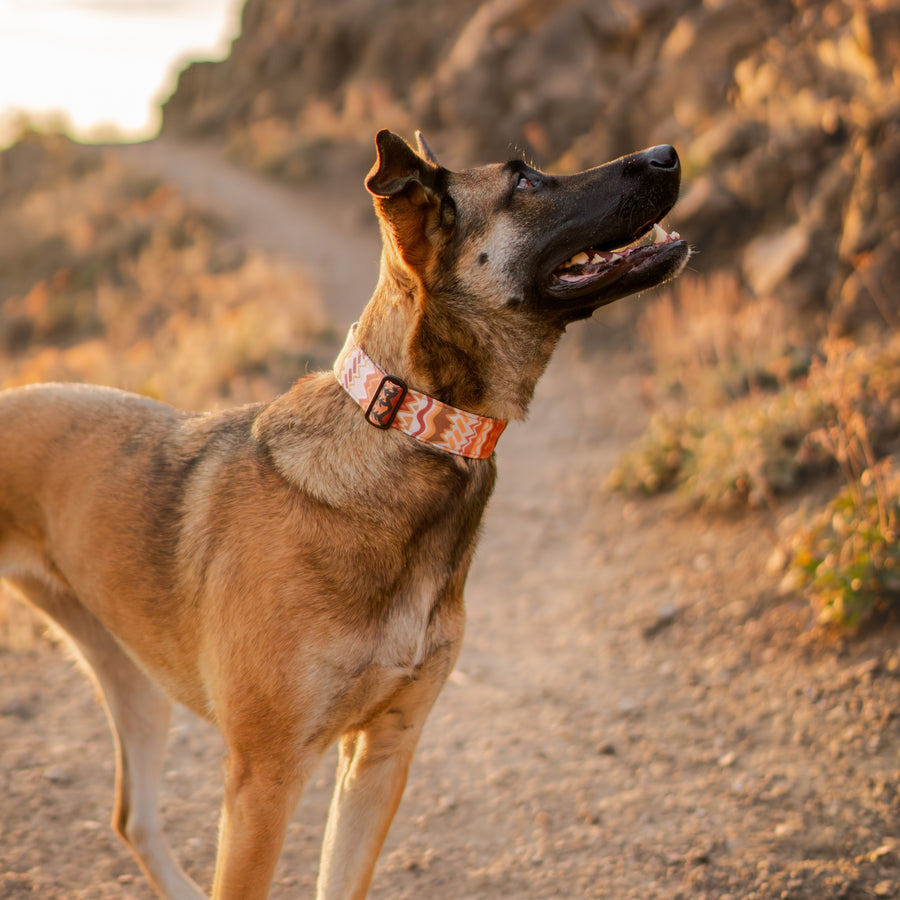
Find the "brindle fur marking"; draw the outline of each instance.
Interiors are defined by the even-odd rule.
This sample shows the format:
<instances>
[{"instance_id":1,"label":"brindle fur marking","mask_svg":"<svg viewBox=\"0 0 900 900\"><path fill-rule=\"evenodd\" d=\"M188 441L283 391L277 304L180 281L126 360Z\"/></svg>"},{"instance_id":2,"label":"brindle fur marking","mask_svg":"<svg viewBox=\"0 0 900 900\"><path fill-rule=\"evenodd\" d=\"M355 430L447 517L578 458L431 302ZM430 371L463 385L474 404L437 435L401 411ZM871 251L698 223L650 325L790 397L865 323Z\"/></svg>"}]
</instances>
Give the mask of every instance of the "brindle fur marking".
<instances>
[{"instance_id":1,"label":"brindle fur marking","mask_svg":"<svg viewBox=\"0 0 900 900\"><path fill-rule=\"evenodd\" d=\"M266 897L288 823L306 780L329 744L340 744L338 776L322 849L318 900L362 899L399 800L422 725L459 652L464 623L463 586L495 475L495 462L454 457L398 433L371 427L331 373L310 374L273 402L209 415L187 415L158 402L109 389L74 385L35 386L0 393L0 574L65 633L102 691L115 740L117 766L114 824L162 898L192 900L205 896L175 862L163 837L157 811L157 788L173 699L218 724L227 746L219 847L212 896L218 900L261 900ZM521 418L564 326L603 304L677 274L689 254L682 241L659 248L640 263L617 263L576 288L558 283L552 270L581 247L620 247L665 215L678 195L678 164L672 148L656 148L569 178L553 178L516 162L456 172L441 168L423 141L418 154L395 134L377 136L378 159L367 180L385 239L380 279L357 327L357 341L385 370L446 403L498 419Z\"/></svg>"}]
</instances>

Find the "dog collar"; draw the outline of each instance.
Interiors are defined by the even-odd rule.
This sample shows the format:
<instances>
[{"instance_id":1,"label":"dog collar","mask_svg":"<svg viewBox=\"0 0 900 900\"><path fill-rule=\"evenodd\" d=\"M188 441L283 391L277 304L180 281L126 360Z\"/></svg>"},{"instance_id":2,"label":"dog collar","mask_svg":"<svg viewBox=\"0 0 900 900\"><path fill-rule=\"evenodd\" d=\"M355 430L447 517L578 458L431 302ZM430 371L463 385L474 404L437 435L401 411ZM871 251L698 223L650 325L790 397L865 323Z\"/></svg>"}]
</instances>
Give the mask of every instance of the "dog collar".
<instances>
[{"instance_id":1,"label":"dog collar","mask_svg":"<svg viewBox=\"0 0 900 900\"><path fill-rule=\"evenodd\" d=\"M454 408L407 386L403 380L385 372L355 343L355 324L350 330L346 343L334 365L334 374L346 391L365 411L366 422L380 429L395 428L423 442L463 457L481 459L491 456L497 441L506 426L506 421L485 417Z\"/></svg>"}]
</instances>

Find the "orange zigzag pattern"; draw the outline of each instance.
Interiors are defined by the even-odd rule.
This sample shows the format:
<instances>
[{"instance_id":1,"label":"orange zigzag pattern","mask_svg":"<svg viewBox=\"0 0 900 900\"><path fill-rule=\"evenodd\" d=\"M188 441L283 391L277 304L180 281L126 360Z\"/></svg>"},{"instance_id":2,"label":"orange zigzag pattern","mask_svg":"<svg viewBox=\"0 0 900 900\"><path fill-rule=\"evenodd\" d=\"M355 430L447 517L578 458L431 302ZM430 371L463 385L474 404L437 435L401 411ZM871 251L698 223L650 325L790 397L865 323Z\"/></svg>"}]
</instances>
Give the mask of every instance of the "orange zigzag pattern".
<instances>
[{"instance_id":1,"label":"orange zigzag pattern","mask_svg":"<svg viewBox=\"0 0 900 900\"><path fill-rule=\"evenodd\" d=\"M420 392L409 389L390 426L415 438L451 453L469 458L483 459L489 457L506 425L505 421L481 416L454 408ZM334 366L334 374L346 391L362 408L367 409L372 402L385 374L356 344L354 338L355 324L349 334L345 345Z\"/></svg>"}]
</instances>

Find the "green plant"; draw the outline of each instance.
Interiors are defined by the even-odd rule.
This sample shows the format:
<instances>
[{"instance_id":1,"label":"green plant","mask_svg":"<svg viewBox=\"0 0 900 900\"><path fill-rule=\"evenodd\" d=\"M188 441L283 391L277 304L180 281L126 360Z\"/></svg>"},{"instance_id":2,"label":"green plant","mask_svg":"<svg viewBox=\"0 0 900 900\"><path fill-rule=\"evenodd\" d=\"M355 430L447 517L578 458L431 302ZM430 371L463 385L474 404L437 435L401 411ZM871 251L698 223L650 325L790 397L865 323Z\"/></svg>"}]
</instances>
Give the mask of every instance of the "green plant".
<instances>
[{"instance_id":1,"label":"green plant","mask_svg":"<svg viewBox=\"0 0 900 900\"><path fill-rule=\"evenodd\" d=\"M793 582L811 601L821 624L847 627L854 626L880 613L900 611L900 469L889 459L866 469L793 537L791 548L790 575Z\"/></svg>"},{"instance_id":2,"label":"green plant","mask_svg":"<svg viewBox=\"0 0 900 900\"><path fill-rule=\"evenodd\" d=\"M818 388L832 415L828 422L809 435L809 443L822 447L839 464L847 484L796 536L792 540L791 578L812 602L820 624L852 627L880 613L900 610L900 472L892 458L878 459L875 442L896 433L900 425L896 401L900 380L897 369L898 343L896 339L879 349L854 347L848 343L829 344L826 365L814 368L810 381Z\"/></svg>"},{"instance_id":3,"label":"green plant","mask_svg":"<svg viewBox=\"0 0 900 900\"><path fill-rule=\"evenodd\" d=\"M685 458L688 452L686 441L687 427L683 417L673 417L660 413L653 417L647 429L618 460L608 477L607 484L611 489L634 493L655 494L672 488L685 468Z\"/></svg>"}]
</instances>

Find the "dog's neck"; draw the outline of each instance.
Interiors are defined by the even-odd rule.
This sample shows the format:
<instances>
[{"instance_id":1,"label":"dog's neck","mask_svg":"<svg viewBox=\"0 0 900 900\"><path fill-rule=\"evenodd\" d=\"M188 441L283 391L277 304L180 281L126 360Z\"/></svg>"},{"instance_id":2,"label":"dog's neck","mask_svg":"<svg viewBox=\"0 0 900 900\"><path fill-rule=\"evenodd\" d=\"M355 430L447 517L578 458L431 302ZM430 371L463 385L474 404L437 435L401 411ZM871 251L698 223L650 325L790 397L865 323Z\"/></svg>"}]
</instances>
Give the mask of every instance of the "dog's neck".
<instances>
[{"instance_id":1,"label":"dog's neck","mask_svg":"<svg viewBox=\"0 0 900 900\"><path fill-rule=\"evenodd\" d=\"M336 378L348 393L361 407L369 424L380 429L395 428L415 439L450 453L472 459L487 459L492 455L496 442L506 426L506 421L476 415L445 404L428 395L408 387L402 379L381 369L356 343L354 325L333 369Z\"/></svg>"},{"instance_id":2,"label":"dog's neck","mask_svg":"<svg viewBox=\"0 0 900 900\"><path fill-rule=\"evenodd\" d=\"M386 256L382 261L380 278L372 298L362 313L355 333L358 344L381 369L402 379L409 387L428 394L441 402L478 415L507 421L524 419L537 382L549 360L562 332L548 327L542 337L536 339L533 324L523 322L521 312L499 308L490 321L470 322L457 302L453 308L441 302L440 294L427 295L421 282Z\"/></svg>"}]
</instances>

